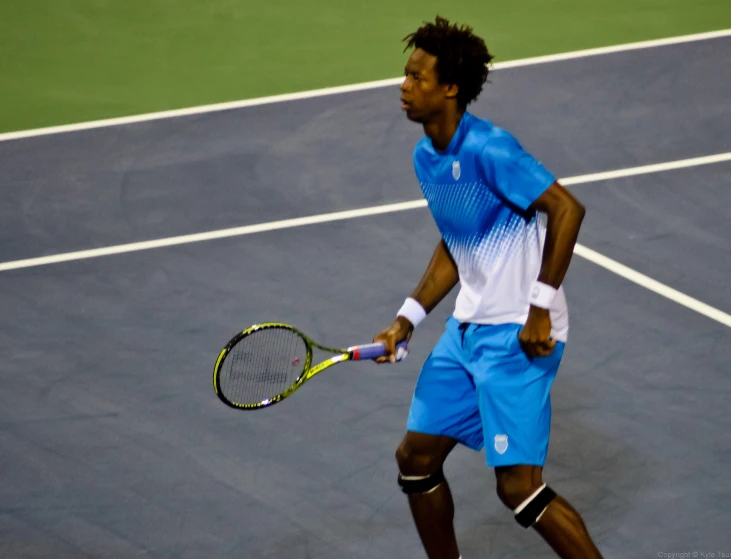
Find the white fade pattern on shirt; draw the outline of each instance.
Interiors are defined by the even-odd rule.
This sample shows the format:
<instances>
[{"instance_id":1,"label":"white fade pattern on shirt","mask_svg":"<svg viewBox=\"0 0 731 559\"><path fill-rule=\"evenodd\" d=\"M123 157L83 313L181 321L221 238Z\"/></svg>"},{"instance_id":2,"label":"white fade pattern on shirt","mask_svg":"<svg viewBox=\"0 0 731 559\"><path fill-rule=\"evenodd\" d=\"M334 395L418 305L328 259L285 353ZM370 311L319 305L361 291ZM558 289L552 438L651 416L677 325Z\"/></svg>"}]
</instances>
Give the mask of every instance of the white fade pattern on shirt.
<instances>
[{"instance_id":1,"label":"white fade pattern on shirt","mask_svg":"<svg viewBox=\"0 0 731 559\"><path fill-rule=\"evenodd\" d=\"M466 276L484 279L497 264L506 262L516 251L520 250L536 236L537 221L534 216L529 222L517 214L513 214L508 221L497 222L489 230L475 230L465 236L444 231L443 236L459 268ZM469 183L445 184L423 183L422 187L432 212L445 216L463 215L465 220L477 219L477 215L487 212L504 203L481 181ZM464 202L470 200L469 205Z\"/></svg>"}]
</instances>

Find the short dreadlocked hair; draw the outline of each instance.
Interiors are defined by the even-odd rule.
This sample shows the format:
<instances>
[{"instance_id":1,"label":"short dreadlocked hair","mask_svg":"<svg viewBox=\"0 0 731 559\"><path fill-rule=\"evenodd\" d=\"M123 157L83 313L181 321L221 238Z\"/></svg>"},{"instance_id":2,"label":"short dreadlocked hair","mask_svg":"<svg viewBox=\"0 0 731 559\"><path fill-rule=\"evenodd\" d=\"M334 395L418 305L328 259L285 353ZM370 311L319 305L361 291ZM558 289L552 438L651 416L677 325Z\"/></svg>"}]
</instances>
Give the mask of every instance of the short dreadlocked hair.
<instances>
[{"instance_id":1,"label":"short dreadlocked hair","mask_svg":"<svg viewBox=\"0 0 731 559\"><path fill-rule=\"evenodd\" d=\"M471 26L451 24L445 17L437 16L434 23L427 22L416 31L403 39L408 43L403 51L413 48L421 49L437 58L435 68L441 84L456 84L459 90L457 96L458 105L464 109L479 96L487 79L489 71L488 66L493 57L489 52L483 39L475 35Z\"/></svg>"}]
</instances>

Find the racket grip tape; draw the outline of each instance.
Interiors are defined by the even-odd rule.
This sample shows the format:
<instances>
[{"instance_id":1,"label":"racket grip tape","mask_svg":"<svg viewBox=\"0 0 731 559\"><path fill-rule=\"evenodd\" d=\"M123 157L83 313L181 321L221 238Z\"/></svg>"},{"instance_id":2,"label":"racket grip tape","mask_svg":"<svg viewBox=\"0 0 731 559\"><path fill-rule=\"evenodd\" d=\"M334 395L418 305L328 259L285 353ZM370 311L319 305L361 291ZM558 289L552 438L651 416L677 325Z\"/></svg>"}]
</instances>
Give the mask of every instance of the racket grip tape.
<instances>
[{"instance_id":1,"label":"racket grip tape","mask_svg":"<svg viewBox=\"0 0 731 559\"><path fill-rule=\"evenodd\" d=\"M385 355L385 344L379 342L377 343L365 344L351 347L349 350L352 360L365 360L374 359ZM405 353L408 344L404 341L396 346L397 350L402 350L401 353Z\"/></svg>"}]
</instances>

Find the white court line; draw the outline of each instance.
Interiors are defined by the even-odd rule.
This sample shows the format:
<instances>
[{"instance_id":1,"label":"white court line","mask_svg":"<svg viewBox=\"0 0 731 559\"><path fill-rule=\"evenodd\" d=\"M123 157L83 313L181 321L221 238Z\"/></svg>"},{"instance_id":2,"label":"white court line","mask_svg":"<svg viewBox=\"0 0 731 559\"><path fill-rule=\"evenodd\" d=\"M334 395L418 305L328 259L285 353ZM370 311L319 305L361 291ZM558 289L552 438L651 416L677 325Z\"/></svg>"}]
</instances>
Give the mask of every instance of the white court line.
<instances>
[{"instance_id":1,"label":"white court line","mask_svg":"<svg viewBox=\"0 0 731 559\"><path fill-rule=\"evenodd\" d=\"M0 263L0 272L24 268L153 249L270 231L395 212L428 207L424 199L410 201L309 216L186 235L158 239L59 254ZM613 179L727 161L731 161L731 151L727 153L617 170L608 172L587 174L559 179L563 185L576 185L603 180Z\"/></svg>"},{"instance_id":2,"label":"white court line","mask_svg":"<svg viewBox=\"0 0 731 559\"><path fill-rule=\"evenodd\" d=\"M731 328L731 315L684 294L601 254L578 243L573 253L643 287Z\"/></svg>"},{"instance_id":3,"label":"white court line","mask_svg":"<svg viewBox=\"0 0 731 559\"><path fill-rule=\"evenodd\" d=\"M559 181L566 186L626 177L692 167L722 162L731 161L731 152L720 154L676 161L630 168L566 178Z\"/></svg>"},{"instance_id":4,"label":"white court line","mask_svg":"<svg viewBox=\"0 0 731 559\"><path fill-rule=\"evenodd\" d=\"M5 271L85 259L192 243L277 230L375 215L426 207L426 200L416 200L412 201L357 209L277 221L226 229L139 242L33 258L15 261L0 263L0 272Z\"/></svg>"},{"instance_id":5,"label":"white court line","mask_svg":"<svg viewBox=\"0 0 731 559\"><path fill-rule=\"evenodd\" d=\"M158 112L41 128L0 134L0 142L5 141L106 127L187 116L282 102L292 101L399 85L403 77L388 79L335 87L236 101ZM731 28L716 31L651 40L535 57L495 63L491 66L495 70L548 63L633 50L637 50L726 37L731 36Z\"/></svg>"},{"instance_id":6,"label":"white court line","mask_svg":"<svg viewBox=\"0 0 731 559\"><path fill-rule=\"evenodd\" d=\"M0 264L0 271L5 271L104 256L171 246L309 225L383 214L427 207L425 199L330 213L252 225L235 228L126 244L15 261ZM600 254L578 243L575 247L575 254L658 294L727 326L731 327L731 316L702 302L688 296ZM731 152L723 154L632 168L602 173L597 173L559 179L561 183L575 185L602 180L632 176L724 161L731 161Z\"/></svg>"},{"instance_id":7,"label":"white court line","mask_svg":"<svg viewBox=\"0 0 731 559\"><path fill-rule=\"evenodd\" d=\"M24 268L153 249L270 231L389 213L428 207L424 199L410 201L302 217L225 229L118 245L0 263L0 272ZM598 173L587 174L559 179L563 185L578 185L596 181L613 179L727 161L731 161L731 152L720 154Z\"/></svg>"},{"instance_id":8,"label":"white court line","mask_svg":"<svg viewBox=\"0 0 731 559\"><path fill-rule=\"evenodd\" d=\"M24 268L172 246L283 229L409 210L428 207L424 199L411 201L264 223L227 229L120 245L1 263L0 272ZM700 301L686 295L602 255L582 245L576 244L574 253L620 276L731 328L731 316ZM731 152L728 153L613 171L564 178L559 181L566 185L575 185L598 181L664 171L731 160Z\"/></svg>"}]
</instances>

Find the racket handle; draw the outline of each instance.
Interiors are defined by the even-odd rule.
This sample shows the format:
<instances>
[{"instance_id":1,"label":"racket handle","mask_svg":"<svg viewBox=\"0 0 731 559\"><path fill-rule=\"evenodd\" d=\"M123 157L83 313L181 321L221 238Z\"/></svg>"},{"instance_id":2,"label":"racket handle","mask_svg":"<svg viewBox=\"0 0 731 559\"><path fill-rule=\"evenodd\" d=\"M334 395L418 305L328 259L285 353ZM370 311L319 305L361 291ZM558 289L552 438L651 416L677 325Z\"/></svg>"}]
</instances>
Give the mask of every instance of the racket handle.
<instances>
[{"instance_id":1,"label":"racket handle","mask_svg":"<svg viewBox=\"0 0 731 559\"><path fill-rule=\"evenodd\" d=\"M352 360L368 360L380 357L385 355L385 343L377 343L365 344L351 347L349 350ZM396 346L397 350L402 350L398 353L403 353L405 355L408 343L404 341Z\"/></svg>"}]
</instances>

